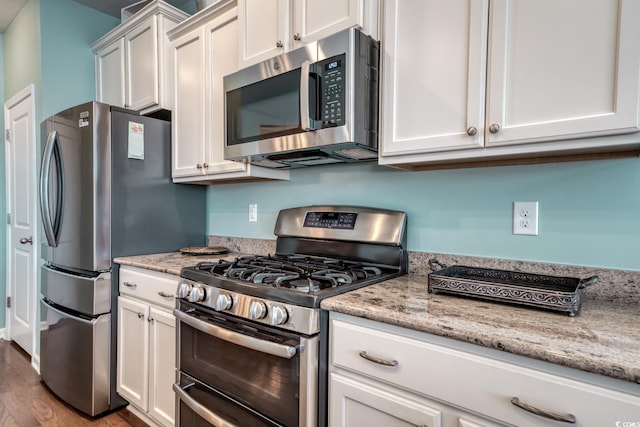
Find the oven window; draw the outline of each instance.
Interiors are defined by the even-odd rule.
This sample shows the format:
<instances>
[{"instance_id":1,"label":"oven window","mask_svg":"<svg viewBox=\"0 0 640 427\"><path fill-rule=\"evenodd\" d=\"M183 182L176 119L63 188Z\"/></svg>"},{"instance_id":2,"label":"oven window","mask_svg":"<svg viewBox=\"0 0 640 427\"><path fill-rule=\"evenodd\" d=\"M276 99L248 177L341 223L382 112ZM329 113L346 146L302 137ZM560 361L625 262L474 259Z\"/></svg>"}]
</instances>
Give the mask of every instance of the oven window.
<instances>
[{"instance_id":1,"label":"oven window","mask_svg":"<svg viewBox=\"0 0 640 427\"><path fill-rule=\"evenodd\" d=\"M300 359L297 355L290 359L275 356L242 346L210 335L181 322L179 327L180 353L180 371L201 381L214 389L284 425L291 426L298 426L299 412ZM233 318L211 312L197 311L188 314L209 323L222 327L234 333L239 333L293 347L298 346L300 339L296 335Z\"/></svg>"},{"instance_id":2,"label":"oven window","mask_svg":"<svg viewBox=\"0 0 640 427\"><path fill-rule=\"evenodd\" d=\"M300 116L300 81L301 69L296 69L226 93L227 145L233 145L297 133L301 131Z\"/></svg>"}]
</instances>

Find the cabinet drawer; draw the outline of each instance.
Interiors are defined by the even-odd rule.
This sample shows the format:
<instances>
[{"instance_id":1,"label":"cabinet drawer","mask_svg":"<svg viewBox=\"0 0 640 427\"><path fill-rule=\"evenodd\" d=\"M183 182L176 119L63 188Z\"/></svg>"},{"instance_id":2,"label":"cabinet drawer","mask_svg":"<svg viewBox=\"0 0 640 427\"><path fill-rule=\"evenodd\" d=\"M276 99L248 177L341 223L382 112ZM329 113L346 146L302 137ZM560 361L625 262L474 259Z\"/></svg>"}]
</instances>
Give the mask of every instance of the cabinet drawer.
<instances>
[{"instance_id":1,"label":"cabinet drawer","mask_svg":"<svg viewBox=\"0 0 640 427\"><path fill-rule=\"evenodd\" d=\"M180 277L168 274L132 267L124 266L120 268L119 277L119 291L121 295L127 295L139 299L145 300L153 304L169 308L173 307L175 303L175 295L178 283Z\"/></svg>"},{"instance_id":2,"label":"cabinet drawer","mask_svg":"<svg viewBox=\"0 0 640 427\"><path fill-rule=\"evenodd\" d=\"M364 326L332 318L331 325L330 361L333 367L347 369L460 407L497 420L522 427L527 426L538 426L548 420L540 415L535 415L512 404L512 399L517 398L521 403L558 414L575 416L577 426L603 426L625 421L637 421L640 413L640 397L548 373L402 335L403 329L369 322ZM364 357L380 359L376 361L368 360Z\"/></svg>"}]
</instances>

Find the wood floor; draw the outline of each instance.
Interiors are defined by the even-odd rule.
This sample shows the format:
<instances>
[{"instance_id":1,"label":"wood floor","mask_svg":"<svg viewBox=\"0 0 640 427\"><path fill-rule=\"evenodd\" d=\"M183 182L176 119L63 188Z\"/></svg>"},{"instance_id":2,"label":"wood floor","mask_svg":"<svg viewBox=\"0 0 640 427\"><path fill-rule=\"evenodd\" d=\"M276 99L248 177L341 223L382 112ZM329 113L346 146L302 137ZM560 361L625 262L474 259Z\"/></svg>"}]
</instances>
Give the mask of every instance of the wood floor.
<instances>
[{"instance_id":1,"label":"wood floor","mask_svg":"<svg viewBox=\"0 0 640 427\"><path fill-rule=\"evenodd\" d=\"M123 427L128 426L145 427L146 424L126 410L122 410L97 419L93 419L78 412L63 402L50 392L30 364L30 357L19 347L13 343L0 339L0 427L35 427L39 426L56 427L84 426L107 427Z\"/></svg>"}]
</instances>

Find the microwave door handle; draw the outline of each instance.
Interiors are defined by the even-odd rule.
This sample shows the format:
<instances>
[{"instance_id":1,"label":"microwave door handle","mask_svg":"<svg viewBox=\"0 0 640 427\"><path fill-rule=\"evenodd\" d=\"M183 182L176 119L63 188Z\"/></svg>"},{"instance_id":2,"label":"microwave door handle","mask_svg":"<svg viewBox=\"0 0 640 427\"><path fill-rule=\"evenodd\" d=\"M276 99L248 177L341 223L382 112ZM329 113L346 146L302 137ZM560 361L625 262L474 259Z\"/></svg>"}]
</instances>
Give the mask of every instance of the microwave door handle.
<instances>
[{"instance_id":1,"label":"microwave door handle","mask_svg":"<svg viewBox=\"0 0 640 427\"><path fill-rule=\"evenodd\" d=\"M310 120L310 111L309 88L310 64L310 60L305 60L302 64L301 68L300 89L300 105L301 129L304 131L310 131L315 130L311 127Z\"/></svg>"},{"instance_id":2,"label":"microwave door handle","mask_svg":"<svg viewBox=\"0 0 640 427\"><path fill-rule=\"evenodd\" d=\"M295 347L275 343L263 340L229 330L203 321L196 318L177 309L173 309L173 313L178 320L202 332L228 342L247 348L286 359L291 359L296 355L297 351Z\"/></svg>"},{"instance_id":3,"label":"microwave door handle","mask_svg":"<svg viewBox=\"0 0 640 427\"><path fill-rule=\"evenodd\" d=\"M53 247L57 246L55 239L54 231L51 216L49 193L50 186L49 182L50 174L50 169L54 152L54 148L57 135L57 131L51 131L48 135L43 154L41 165L39 184L39 199L43 226L46 238L49 246Z\"/></svg>"}]
</instances>

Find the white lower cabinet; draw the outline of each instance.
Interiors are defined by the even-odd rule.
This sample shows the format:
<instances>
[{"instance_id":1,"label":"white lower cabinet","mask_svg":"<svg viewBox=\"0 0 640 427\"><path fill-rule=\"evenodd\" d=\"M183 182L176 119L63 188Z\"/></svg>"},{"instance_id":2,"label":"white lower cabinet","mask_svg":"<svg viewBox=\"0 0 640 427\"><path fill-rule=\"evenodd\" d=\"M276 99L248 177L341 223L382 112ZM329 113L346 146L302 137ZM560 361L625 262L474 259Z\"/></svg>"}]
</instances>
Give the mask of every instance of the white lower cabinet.
<instances>
[{"instance_id":1,"label":"white lower cabinet","mask_svg":"<svg viewBox=\"0 0 640 427\"><path fill-rule=\"evenodd\" d=\"M372 321L331 312L329 353L329 426L362 427L374 425L397 426L484 427L503 425L523 427L564 425L569 423L582 427L614 426L624 421L637 421L640 413L640 391L632 384L477 346Z\"/></svg>"},{"instance_id":2,"label":"white lower cabinet","mask_svg":"<svg viewBox=\"0 0 640 427\"><path fill-rule=\"evenodd\" d=\"M175 319L171 311L174 304L174 296L179 277L131 267L121 267L118 302L117 361L117 392L131 404L128 409L151 425L174 426L175 400L172 385L175 381Z\"/></svg>"}]
</instances>

